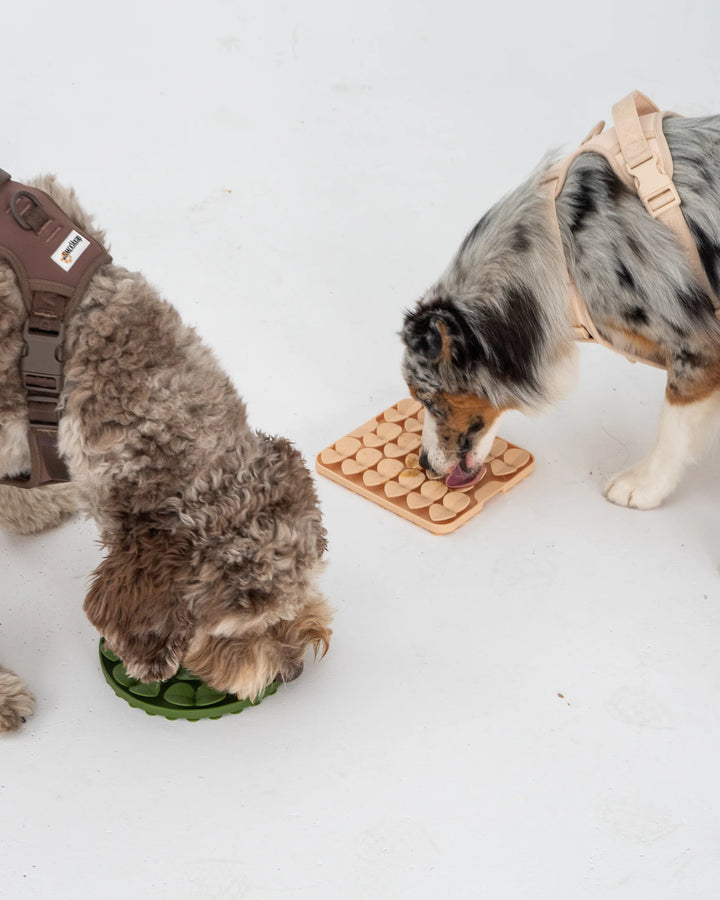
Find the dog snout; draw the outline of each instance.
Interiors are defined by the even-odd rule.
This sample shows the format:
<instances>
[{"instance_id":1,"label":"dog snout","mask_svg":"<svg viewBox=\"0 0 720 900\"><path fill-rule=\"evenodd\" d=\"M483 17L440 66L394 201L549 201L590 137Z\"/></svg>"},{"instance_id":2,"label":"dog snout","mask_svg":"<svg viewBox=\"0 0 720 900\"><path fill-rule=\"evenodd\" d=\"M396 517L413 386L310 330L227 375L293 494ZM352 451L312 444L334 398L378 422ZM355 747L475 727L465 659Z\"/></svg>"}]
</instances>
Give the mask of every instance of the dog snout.
<instances>
[{"instance_id":1,"label":"dog snout","mask_svg":"<svg viewBox=\"0 0 720 900\"><path fill-rule=\"evenodd\" d=\"M278 672L275 676L273 680L280 683L289 683L297 679L302 673L304 669L304 662L301 662L288 671L282 672Z\"/></svg>"},{"instance_id":2,"label":"dog snout","mask_svg":"<svg viewBox=\"0 0 720 900\"><path fill-rule=\"evenodd\" d=\"M427 473L431 477L441 477L442 473L440 472L431 464L428 453L423 449L420 454L419 459L419 464Z\"/></svg>"}]
</instances>

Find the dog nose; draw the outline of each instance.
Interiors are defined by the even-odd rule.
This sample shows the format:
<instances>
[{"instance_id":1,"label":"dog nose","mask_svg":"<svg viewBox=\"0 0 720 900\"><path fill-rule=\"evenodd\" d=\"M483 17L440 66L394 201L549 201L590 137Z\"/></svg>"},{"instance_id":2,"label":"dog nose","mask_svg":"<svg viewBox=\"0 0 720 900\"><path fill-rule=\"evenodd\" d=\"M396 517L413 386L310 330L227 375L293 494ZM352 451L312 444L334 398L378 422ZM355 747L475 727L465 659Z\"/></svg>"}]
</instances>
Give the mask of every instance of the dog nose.
<instances>
[{"instance_id":1,"label":"dog nose","mask_svg":"<svg viewBox=\"0 0 720 900\"><path fill-rule=\"evenodd\" d=\"M296 666L294 670L289 673L283 675L283 673L277 673L273 680L280 683L289 683L297 679L302 674L304 667L304 663L301 661L298 666Z\"/></svg>"},{"instance_id":2,"label":"dog nose","mask_svg":"<svg viewBox=\"0 0 720 900\"><path fill-rule=\"evenodd\" d=\"M421 467L427 470L430 469L429 458L427 453L425 449L421 449L421 452L419 458L419 462Z\"/></svg>"}]
</instances>

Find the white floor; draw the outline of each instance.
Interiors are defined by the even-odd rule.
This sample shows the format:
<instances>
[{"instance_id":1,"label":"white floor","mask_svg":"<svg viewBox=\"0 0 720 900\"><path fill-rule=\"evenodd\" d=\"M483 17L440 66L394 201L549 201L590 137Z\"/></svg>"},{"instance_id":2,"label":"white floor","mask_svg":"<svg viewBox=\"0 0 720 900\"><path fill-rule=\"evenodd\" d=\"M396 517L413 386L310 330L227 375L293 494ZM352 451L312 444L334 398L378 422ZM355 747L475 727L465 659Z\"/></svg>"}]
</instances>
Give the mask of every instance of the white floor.
<instances>
[{"instance_id":1,"label":"white floor","mask_svg":"<svg viewBox=\"0 0 720 900\"><path fill-rule=\"evenodd\" d=\"M324 588L338 612L328 657L256 709L216 722L172 723L129 708L112 694L99 673L95 633L81 612L86 580L101 557L94 525L80 520L34 540L0 534L0 659L29 680L39 709L21 733L0 740L0 896L5 900L284 898L481 898L489 900L716 900L720 881L720 478L718 456L694 471L666 508L646 514L612 507L599 495L603 479L650 447L663 391L663 375L594 349L583 349L579 387L563 405L537 420L509 417L501 433L537 455L534 476L451 537L436 538L323 480L319 487L331 543ZM3 130L0 165L20 179L50 168L72 184L108 231L116 261L144 271L213 345L247 400L254 425L293 437L307 457L406 394L399 372L401 314L439 273L466 230L492 201L520 180L550 146L572 146L629 90L638 86L663 106L692 114L720 111L716 3L502 4L402 2L241 2L5 3L2 9Z\"/></svg>"}]
</instances>

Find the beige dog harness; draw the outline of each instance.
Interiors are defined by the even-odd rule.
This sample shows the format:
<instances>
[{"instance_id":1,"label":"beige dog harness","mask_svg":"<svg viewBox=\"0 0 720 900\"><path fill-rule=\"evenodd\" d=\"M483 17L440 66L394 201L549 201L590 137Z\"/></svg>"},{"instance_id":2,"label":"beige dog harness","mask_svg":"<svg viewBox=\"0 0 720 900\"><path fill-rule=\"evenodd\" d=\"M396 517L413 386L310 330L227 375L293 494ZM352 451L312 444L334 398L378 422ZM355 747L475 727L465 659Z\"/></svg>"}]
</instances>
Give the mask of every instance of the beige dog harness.
<instances>
[{"instance_id":1,"label":"beige dog harness","mask_svg":"<svg viewBox=\"0 0 720 900\"><path fill-rule=\"evenodd\" d=\"M32 488L40 485L69 481L69 476L56 448L59 416L58 402L63 386L63 349L65 325L81 300L91 278L101 265L111 262L111 257L98 241L79 229L45 192L12 181L9 174L0 169L0 255L13 267L28 314L23 330L24 346L20 365L23 388L27 391L28 429L32 468L30 477L1 479L0 484Z\"/></svg>"},{"instance_id":2,"label":"beige dog harness","mask_svg":"<svg viewBox=\"0 0 720 900\"><path fill-rule=\"evenodd\" d=\"M605 122L601 121L594 127L578 148L552 167L542 181L548 192L553 229L560 244L561 257L565 262L565 273L574 331L577 340L595 343L621 353L632 362L642 362L662 368L666 368L655 362L618 349L600 335L591 318L585 303L568 271L558 223L555 202L563 188L570 166L580 154L588 152L598 153L607 159L616 174L625 185L637 193L651 216L657 218L673 231L683 248L696 278L713 302L716 317L720 318L720 303L708 280L696 246L680 206L681 200L673 181L673 161L662 127L663 118L677 114L660 110L643 94L636 90L612 107L614 128L604 131Z\"/></svg>"}]
</instances>

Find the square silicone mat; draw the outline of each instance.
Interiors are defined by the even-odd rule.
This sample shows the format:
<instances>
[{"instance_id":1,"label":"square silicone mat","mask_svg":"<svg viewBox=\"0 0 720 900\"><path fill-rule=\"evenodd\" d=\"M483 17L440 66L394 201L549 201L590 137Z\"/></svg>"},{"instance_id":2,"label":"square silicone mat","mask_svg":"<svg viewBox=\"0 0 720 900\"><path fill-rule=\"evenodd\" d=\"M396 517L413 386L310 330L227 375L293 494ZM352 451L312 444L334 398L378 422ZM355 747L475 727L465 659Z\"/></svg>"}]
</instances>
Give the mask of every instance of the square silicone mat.
<instances>
[{"instance_id":1,"label":"square silicone mat","mask_svg":"<svg viewBox=\"0 0 720 900\"><path fill-rule=\"evenodd\" d=\"M445 534L455 530L479 512L487 501L498 494L506 492L530 474L534 467L534 459L529 452L497 437L486 462L486 471L479 482L466 488L448 488L444 481L429 478L419 464L422 430L425 411L420 403L407 397L323 450L316 456L316 468L319 473L435 534Z\"/></svg>"}]
</instances>

